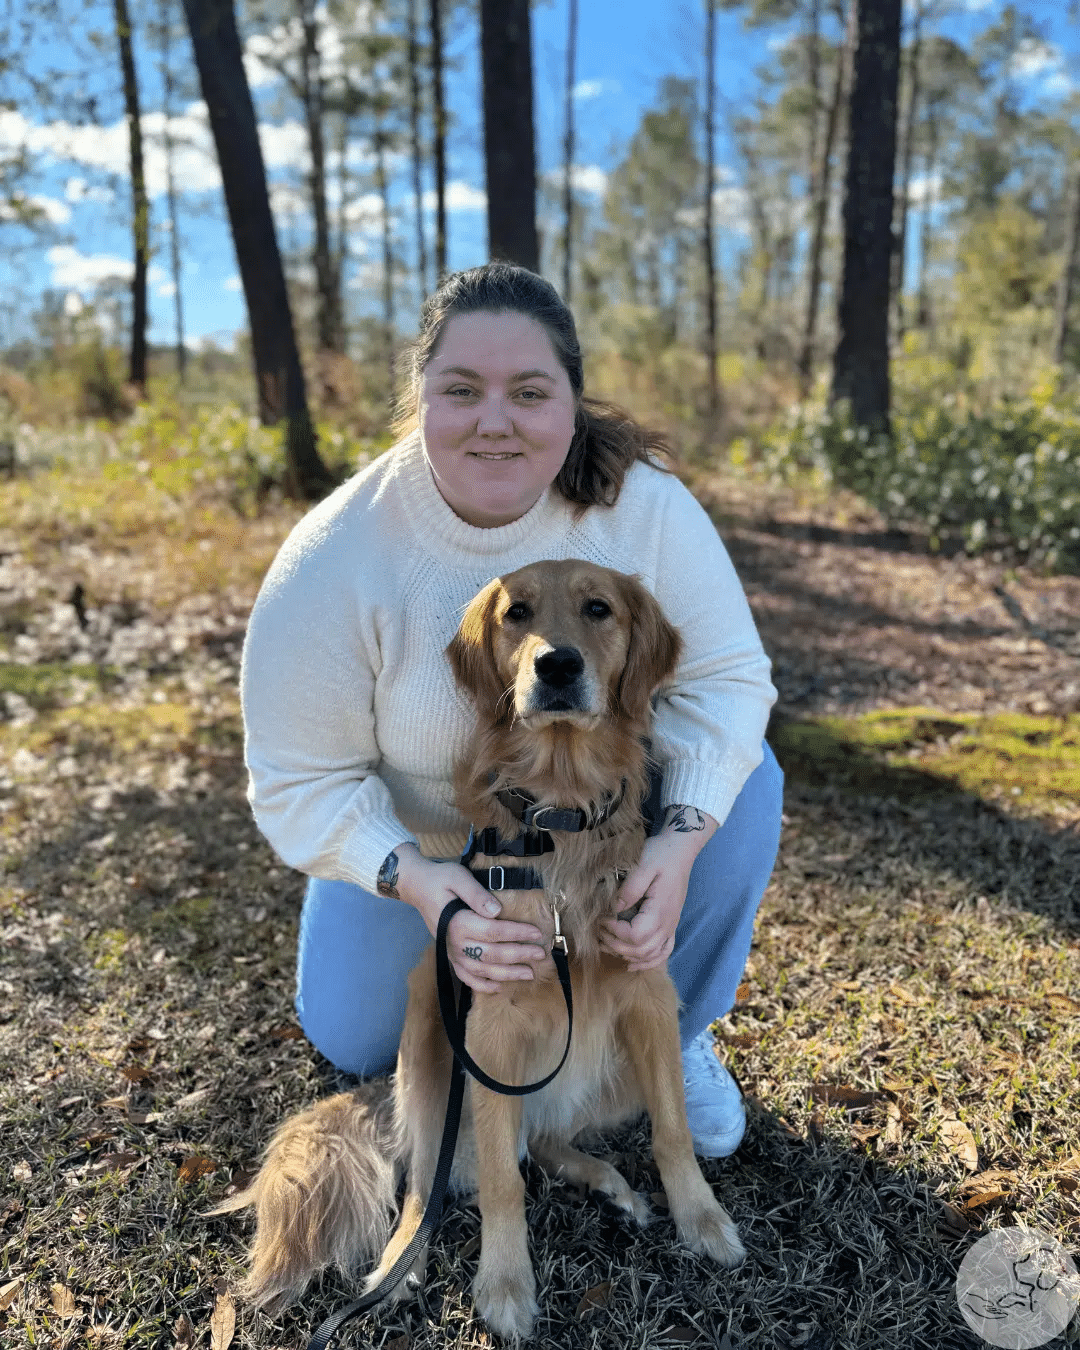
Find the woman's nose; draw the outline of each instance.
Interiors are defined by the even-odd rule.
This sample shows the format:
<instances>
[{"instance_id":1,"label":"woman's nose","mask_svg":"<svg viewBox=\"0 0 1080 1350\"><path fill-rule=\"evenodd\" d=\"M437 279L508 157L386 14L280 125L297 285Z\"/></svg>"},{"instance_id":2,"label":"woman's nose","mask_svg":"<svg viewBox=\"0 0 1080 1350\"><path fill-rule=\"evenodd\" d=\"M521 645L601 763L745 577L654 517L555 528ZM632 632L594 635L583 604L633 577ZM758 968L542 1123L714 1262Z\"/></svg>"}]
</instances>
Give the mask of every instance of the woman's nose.
<instances>
[{"instance_id":1,"label":"woman's nose","mask_svg":"<svg viewBox=\"0 0 1080 1350\"><path fill-rule=\"evenodd\" d=\"M481 434L497 435L509 433L512 428L512 419L508 405L502 393L493 391L485 396L478 409L477 431Z\"/></svg>"}]
</instances>

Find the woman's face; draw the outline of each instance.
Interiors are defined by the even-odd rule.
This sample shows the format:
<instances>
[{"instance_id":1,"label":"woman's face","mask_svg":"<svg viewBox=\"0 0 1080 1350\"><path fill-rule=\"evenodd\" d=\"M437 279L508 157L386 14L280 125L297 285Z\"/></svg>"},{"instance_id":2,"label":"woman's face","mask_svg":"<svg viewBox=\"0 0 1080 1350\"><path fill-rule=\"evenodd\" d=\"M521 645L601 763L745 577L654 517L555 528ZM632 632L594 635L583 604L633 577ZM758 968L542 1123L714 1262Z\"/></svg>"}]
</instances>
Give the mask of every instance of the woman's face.
<instances>
[{"instance_id":1,"label":"woman's face","mask_svg":"<svg viewBox=\"0 0 1080 1350\"><path fill-rule=\"evenodd\" d=\"M543 325L517 312L481 312L451 317L424 372L420 389L419 420L424 448L441 495L460 518L478 527L497 527L511 522L527 512L559 474L574 435L575 401L569 380Z\"/></svg>"}]
</instances>

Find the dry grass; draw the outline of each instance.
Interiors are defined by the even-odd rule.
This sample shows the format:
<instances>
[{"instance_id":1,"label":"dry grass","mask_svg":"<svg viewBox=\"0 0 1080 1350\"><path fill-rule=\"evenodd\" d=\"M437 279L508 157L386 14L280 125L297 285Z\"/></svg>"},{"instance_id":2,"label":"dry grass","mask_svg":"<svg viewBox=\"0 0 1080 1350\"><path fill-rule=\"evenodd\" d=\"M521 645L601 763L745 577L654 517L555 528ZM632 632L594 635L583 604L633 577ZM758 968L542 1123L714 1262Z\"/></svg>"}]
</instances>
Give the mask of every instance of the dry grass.
<instances>
[{"instance_id":1,"label":"dry grass","mask_svg":"<svg viewBox=\"0 0 1080 1350\"><path fill-rule=\"evenodd\" d=\"M784 714L773 739L788 770L787 825L739 1003L717 1026L723 1054L753 1101L748 1137L735 1157L706 1167L751 1253L742 1269L723 1274L680 1250L663 1212L641 1233L530 1169L528 1212L542 1308L537 1341L576 1350L688 1344L814 1350L975 1348L952 1294L958 1264L979 1231L1017 1221L1040 1225L1075 1251L1080 1244L1080 922L1080 842L1069 819L940 772L942 765L876 739L862 713L904 705L875 691L869 638L857 670L842 665L812 581L865 564L862 622L909 655L916 678L929 620L897 599L897 567L950 565L834 541L838 554L808 559L775 502L770 533L751 515L730 520L730 538L780 670ZM4 1346L210 1346L212 1313L242 1264L246 1220L199 1217L253 1163L281 1116L338 1086L336 1076L299 1036L290 1004L301 880L276 862L252 825L245 801L235 680L243 623L256 579L293 517L285 506L248 520L222 505L172 516L177 534L162 540L163 515L114 542L107 513L76 538L25 496L0 537L0 934L0 1288L19 1281L0 1319ZM459 1205L443 1225L422 1303L356 1324L354 1343L424 1349L491 1345L468 1297L477 1250L478 1213ZM234 1346L292 1350L349 1290L328 1276L301 1306L275 1322L238 1305ZM643 1127L597 1143L642 1191L658 1189ZM959 1119L971 1130L978 1156L964 1163L946 1122ZM76 579L86 587L87 628L67 601ZM807 695L806 670L842 670ZM198 574L182 540L208 540ZM1007 713L990 693L974 706L982 718ZM0 488L0 519L11 515L16 486ZM1007 582L1014 595L1043 583L1021 574ZM989 755L992 748L975 721L961 725ZM1068 737L1062 734L1058 767L1071 774ZM1074 659L1047 643L1047 662ZM827 750L804 727L826 728ZM828 691L850 679L851 700Z\"/></svg>"}]
</instances>

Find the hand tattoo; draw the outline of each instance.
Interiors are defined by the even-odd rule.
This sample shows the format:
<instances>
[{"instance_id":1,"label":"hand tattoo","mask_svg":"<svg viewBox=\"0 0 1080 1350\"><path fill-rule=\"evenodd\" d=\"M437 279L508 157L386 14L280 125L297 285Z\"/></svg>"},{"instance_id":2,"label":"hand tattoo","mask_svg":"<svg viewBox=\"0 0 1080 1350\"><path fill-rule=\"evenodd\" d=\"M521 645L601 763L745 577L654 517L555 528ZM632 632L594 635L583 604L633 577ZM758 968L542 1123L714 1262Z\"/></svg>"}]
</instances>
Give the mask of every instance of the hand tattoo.
<instances>
[{"instance_id":1,"label":"hand tattoo","mask_svg":"<svg viewBox=\"0 0 1080 1350\"><path fill-rule=\"evenodd\" d=\"M678 832L696 832L705 830L705 820L702 812L695 807L683 805L671 805L668 809L668 818L665 824L665 828L671 828Z\"/></svg>"},{"instance_id":2,"label":"hand tattoo","mask_svg":"<svg viewBox=\"0 0 1080 1350\"><path fill-rule=\"evenodd\" d=\"M482 946L467 946L463 948L464 954L478 961L482 960Z\"/></svg>"}]
</instances>

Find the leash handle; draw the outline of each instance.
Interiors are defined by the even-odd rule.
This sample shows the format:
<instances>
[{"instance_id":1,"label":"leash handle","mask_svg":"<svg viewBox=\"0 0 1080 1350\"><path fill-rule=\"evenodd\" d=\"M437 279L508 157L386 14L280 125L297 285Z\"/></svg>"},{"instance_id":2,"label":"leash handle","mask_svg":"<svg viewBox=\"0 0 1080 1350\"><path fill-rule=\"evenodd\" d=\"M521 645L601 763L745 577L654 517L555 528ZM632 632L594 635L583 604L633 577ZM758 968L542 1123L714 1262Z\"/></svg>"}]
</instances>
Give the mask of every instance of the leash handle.
<instances>
[{"instance_id":1,"label":"leash handle","mask_svg":"<svg viewBox=\"0 0 1080 1350\"><path fill-rule=\"evenodd\" d=\"M567 1008L568 1026L566 1042L562 1057L556 1067L542 1079L523 1085L504 1084L489 1076L469 1054L465 1046L465 1023L455 1024L452 971L446 945L446 932L450 919L457 913L469 907L462 899L456 898L447 904L440 917L436 939L436 962L439 1005L445 1027L455 1058L482 1085L502 1095L523 1096L538 1091L554 1080L566 1061L571 1045L573 1021L573 1001L565 939L560 933L554 939L551 951Z\"/></svg>"}]
</instances>

